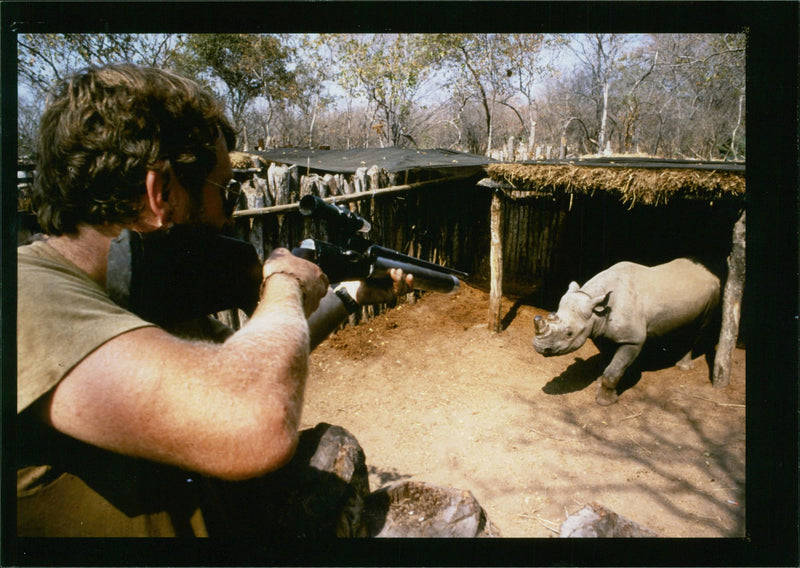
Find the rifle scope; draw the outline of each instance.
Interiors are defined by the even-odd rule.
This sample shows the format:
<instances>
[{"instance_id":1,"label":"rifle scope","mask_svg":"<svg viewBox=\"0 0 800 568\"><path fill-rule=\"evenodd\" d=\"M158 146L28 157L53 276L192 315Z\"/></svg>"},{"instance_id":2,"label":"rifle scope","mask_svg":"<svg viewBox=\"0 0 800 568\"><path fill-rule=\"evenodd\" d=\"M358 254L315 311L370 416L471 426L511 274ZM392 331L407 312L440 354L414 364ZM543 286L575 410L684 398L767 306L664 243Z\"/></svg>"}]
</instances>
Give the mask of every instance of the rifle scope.
<instances>
[{"instance_id":1,"label":"rifle scope","mask_svg":"<svg viewBox=\"0 0 800 568\"><path fill-rule=\"evenodd\" d=\"M349 234L360 232L368 232L371 228L371 224L365 219L345 207L327 203L321 198L317 196L309 194L301 198L299 205L299 210L302 215L307 216L313 216L331 223L339 229Z\"/></svg>"}]
</instances>

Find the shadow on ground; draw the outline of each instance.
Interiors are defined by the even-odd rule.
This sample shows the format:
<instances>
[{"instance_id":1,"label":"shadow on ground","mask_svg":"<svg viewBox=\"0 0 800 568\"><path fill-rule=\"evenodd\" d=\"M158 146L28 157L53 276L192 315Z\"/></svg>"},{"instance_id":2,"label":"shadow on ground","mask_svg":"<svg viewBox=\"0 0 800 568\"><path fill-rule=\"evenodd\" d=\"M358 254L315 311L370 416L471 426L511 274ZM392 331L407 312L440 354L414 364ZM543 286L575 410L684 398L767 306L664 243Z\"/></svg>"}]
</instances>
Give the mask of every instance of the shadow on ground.
<instances>
[{"instance_id":1,"label":"shadow on ground","mask_svg":"<svg viewBox=\"0 0 800 568\"><path fill-rule=\"evenodd\" d=\"M689 349L691 343L684 335L662 339L649 339L640 354L627 370L618 383L617 391L619 395L633 387L640 381L643 372L652 372L672 368ZM596 341L597 346L602 352L588 359L578 358L559 375L547 383L542 389L546 394L559 395L576 392L585 389L601 376L616 347L609 342ZM704 356L709 369L713 369L714 349L704 345L699 349L693 351L693 357Z\"/></svg>"},{"instance_id":2,"label":"shadow on ground","mask_svg":"<svg viewBox=\"0 0 800 568\"><path fill-rule=\"evenodd\" d=\"M562 373L544 385L542 389L546 394L555 395L561 395L580 391L592 384L602 373L604 366L605 359L602 355L598 354L586 360L578 358Z\"/></svg>"}]
</instances>

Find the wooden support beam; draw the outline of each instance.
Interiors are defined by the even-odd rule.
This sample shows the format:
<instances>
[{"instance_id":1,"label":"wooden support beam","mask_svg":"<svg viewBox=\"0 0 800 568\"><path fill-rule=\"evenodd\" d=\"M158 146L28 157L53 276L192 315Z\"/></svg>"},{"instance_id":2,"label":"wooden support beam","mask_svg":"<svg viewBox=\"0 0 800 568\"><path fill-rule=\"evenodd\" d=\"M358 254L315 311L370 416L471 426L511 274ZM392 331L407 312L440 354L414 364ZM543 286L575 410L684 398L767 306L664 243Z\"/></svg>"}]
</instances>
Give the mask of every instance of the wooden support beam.
<instances>
[{"instance_id":1,"label":"wooden support beam","mask_svg":"<svg viewBox=\"0 0 800 568\"><path fill-rule=\"evenodd\" d=\"M741 304L745 280L745 259L746 237L745 212L743 212L734 226L732 238L732 250L727 260L728 270L722 301L722 322L719 340L715 356L712 383L715 388L723 388L728 386L730 379L732 352L737 342L741 311Z\"/></svg>"},{"instance_id":2,"label":"wooden support beam","mask_svg":"<svg viewBox=\"0 0 800 568\"><path fill-rule=\"evenodd\" d=\"M490 211L490 229L491 233L490 256L490 290L488 324L488 329L496 333L501 331L501 309L503 265L502 254L502 199L499 191L494 191L493 193Z\"/></svg>"},{"instance_id":3,"label":"wooden support beam","mask_svg":"<svg viewBox=\"0 0 800 568\"><path fill-rule=\"evenodd\" d=\"M377 195L384 195L395 193L403 192L427 186L451 182L475 177L475 173L471 173L407 184L359 192L351 194L324 198L325 202L340 204L358 201L371 198ZM269 207L248 209L237 211L233 213L234 218L255 216L294 211L299 210L299 203L289 203Z\"/></svg>"}]
</instances>

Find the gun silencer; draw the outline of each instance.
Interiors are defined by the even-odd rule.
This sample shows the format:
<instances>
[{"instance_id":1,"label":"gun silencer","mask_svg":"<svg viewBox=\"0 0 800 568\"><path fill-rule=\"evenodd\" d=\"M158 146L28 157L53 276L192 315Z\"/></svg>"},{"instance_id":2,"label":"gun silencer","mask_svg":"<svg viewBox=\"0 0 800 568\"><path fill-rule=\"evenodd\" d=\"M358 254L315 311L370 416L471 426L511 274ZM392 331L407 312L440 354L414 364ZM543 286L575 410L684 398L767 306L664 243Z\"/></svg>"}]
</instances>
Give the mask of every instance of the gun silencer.
<instances>
[{"instance_id":1,"label":"gun silencer","mask_svg":"<svg viewBox=\"0 0 800 568\"><path fill-rule=\"evenodd\" d=\"M396 268L402 269L406 274L413 274L414 278L413 288L423 290L444 293L450 293L458 290L460 283L459 279L453 275L440 272L416 265L387 259L379 257L373 259L372 269L368 277L377 279L384 278L390 278L389 273L389 269Z\"/></svg>"},{"instance_id":2,"label":"gun silencer","mask_svg":"<svg viewBox=\"0 0 800 568\"><path fill-rule=\"evenodd\" d=\"M391 249L372 244L366 249L366 254L372 258L383 257L392 260L414 265L418 267L426 268L438 272L442 272L463 278L468 278L468 273L433 263L414 257L403 254Z\"/></svg>"}]
</instances>

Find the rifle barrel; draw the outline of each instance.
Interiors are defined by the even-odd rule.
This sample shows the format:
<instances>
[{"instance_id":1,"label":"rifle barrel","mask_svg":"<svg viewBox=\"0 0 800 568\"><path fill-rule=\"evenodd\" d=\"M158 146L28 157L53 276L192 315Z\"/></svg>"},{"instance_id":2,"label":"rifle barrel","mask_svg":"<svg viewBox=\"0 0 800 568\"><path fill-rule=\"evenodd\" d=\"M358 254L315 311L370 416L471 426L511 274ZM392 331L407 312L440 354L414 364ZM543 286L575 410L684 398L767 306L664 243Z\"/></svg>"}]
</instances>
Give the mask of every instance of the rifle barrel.
<instances>
[{"instance_id":1,"label":"rifle barrel","mask_svg":"<svg viewBox=\"0 0 800 568\"><path fill-rule=\"evenodd\" d=\"M402 254L397 251L376 245L371 245L366 252L374 258L379 256L424 268L438 272L442 272L462 278L467 278L468 274L461 271L433 263L414 257Z\"/></svg>"},{"instance_id":2,"label":"rifle barrel","mask_svg":"<svg viewBox=\"0 0 800 568\"><path fill-rule=\"evenodd\" d=\"M407 263L378 256L373 258L371 271L369 277L377 279L389 278L389 270L393 268L399 268L408 274L413 274L414 278L414 289L424 290L443 293L450 293L458 290L460 283L458 278L450 274L443 273L442 271L430 269L419 265Z\"/></svg>"}]
</instances>

